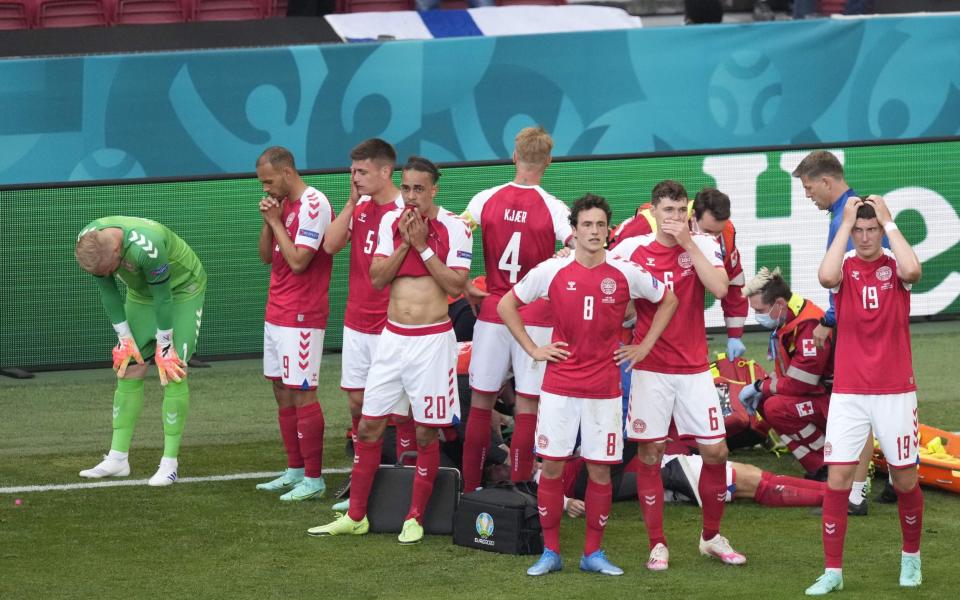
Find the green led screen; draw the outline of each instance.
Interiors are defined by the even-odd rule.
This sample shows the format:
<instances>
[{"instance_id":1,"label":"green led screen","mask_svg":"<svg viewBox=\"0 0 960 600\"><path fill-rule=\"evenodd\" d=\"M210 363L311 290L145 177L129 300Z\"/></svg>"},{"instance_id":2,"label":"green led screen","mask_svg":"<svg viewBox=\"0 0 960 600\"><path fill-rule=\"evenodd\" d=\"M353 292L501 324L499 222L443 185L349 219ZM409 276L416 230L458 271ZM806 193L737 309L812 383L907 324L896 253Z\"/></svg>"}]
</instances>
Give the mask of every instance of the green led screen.
<instances>
[{"instance_id":1,"label":"green led screen","mask_svg":"<svg viewBox=\"0 0 960 600\"><path fill-rule=\"evenodd\" d=\"M257 243L261 222L256 206L262 194L255 177L237 179L1 190L0 245L2 324L0 328L0 367L46 367L108 360L115 339L91 277L81 272L72 255L78 230L95 217L118 214L151 218L170 226L197 252L209 276L199 355L255 354L262 350L263 309L270 270L258 260ZM816 271L825 249L828 219L805 198L799 182L788 175L807 150L727 154L585 160L554 163L548 170L542 186L568 204L587 191L603 195L612 203L615 224L632 215L657 181L669 178L681 181L692 195L704 186L713 185L730 194L743 264L748 278L762 265L781 265L798 292L825 305L826 293L816 282ZM913 315L960 312L960 172L960 141L839 148L851 186L860 193L884 194L900 226L920 257L924 271L922 281L913 288ZM475 192L510 180L513 165L454 166L443 170L437 202L455 212L460 213ZM325 340L328 349L340 348L348 260L346 249L335 258L330 294L331 316ZM311 175L304 178L327 195L338 211L349 192L347 173ZM718 304L708 299L707 326L720 326L723 320ZM479 237L475 243L473 273L483 271Z\"/></svg>"}]
</instances>

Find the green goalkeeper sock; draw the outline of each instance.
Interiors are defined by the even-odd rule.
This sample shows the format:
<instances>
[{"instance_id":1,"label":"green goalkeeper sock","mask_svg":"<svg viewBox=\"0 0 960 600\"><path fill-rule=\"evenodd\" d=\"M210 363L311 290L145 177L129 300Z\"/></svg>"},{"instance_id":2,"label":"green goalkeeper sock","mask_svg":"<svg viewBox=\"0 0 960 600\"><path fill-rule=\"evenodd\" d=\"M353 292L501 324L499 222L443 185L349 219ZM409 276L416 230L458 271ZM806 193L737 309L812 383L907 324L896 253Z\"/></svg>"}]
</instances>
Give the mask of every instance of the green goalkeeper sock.
<instances>
[{"instance_id":1,"label":"green goalkeeper sock","mask_svg":"<svg viewBox=\"0 0 960 600\"><path fill-rule=\"evenodd\" d=\"M118 452L128 453L134 429L144 402L144 379L118 379L113 404L113 433L111 445L111 449Z\"/></svg>"},{"instance_id":2,"label":"green goalkeeper sock","mask_svg":"<svg viewBox=\"0 0 960 600\"><path fill-rule=\"evenodd\" d=\"M170 381L165 387L162 408L163 413L164 447L163 458L177 458L183 430L189 407L189 390L187 380L179 382Z\"/></svg>"}]
</instances>

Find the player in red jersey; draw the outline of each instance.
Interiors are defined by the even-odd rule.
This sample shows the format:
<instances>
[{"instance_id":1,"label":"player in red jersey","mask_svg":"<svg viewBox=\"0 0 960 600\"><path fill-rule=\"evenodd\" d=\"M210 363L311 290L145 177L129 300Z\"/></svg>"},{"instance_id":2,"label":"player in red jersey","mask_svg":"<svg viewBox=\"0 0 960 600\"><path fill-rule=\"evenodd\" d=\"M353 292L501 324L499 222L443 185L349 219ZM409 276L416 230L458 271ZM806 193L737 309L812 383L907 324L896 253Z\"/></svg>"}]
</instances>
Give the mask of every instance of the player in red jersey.
<instances>
[{"instance_id":1,"label":"player in red jersey","mask_svg":"<svg viewBox=\"0 0 960 600\"><path fill-rule=\"evenodd\" d=\"M663 487L659 471L671 420L675 421L679 436L696 438L704 464L698 490L702 500L703 530L699 544L701 553L717 557L727 564L742 564L746 561L719 532L724 506L727 449L721 408L707 361L706 335L703 308L706 288L721 300L726 295L728 280L719 243L713 236L692 233L688 224L688 197L682 185L670 180L658 183L653 190L652 214L657 222L657 233L624 239L611 251L640 265L665 283L678 296L680 318L674 319L650 354L634 366L627 422L628 439L638 441L638 455L642 462L637 478L638 494L652 550L646 566L652 570L665 570L668 566L669 553L663 531ZM655 308L648 303L636 302L637 321L633 341L645 334L652 321Z\"/></svg>"},{"instance_id":2,"label":"player in red jersey","mask_svg":"<svg viewBox=\"0 0 960 600\"><path fill-rule=\"evenodd\" d=\"M351 152L351 194L339 216L332 222L324 239L324 250L332 255L342 250L350 241L350 273L344 321L340 388L347 392L352 422L351 433L355 445L358 425L361 415L365 387L373 354L387 319L387 307L389 299L389 285L379 290L374 288L369 277L380 223L384 215L403 206L403 198L391 179L396 163L396 152L388 142L378 138L372 138L359 143ZM408 450L413 450L413 423L404 415L402 426L398 427L397 445Z\"/></svg>"},{"instance_id":3,"label":"player in red jersey","mask_svg":"<svg viewBox=\"0 0 960 600\"><path fill-rule=\"evenodd\" d=\"M329 310L328 294L333 258L320 247L333 216L330 204L322 193L304 183L297 172L292 154L283 147L271 147L263 152L256 162L256 172L267 196L261 200L259 208L264 222L259 239L259 252L262 262L271 265L271 276L265 316L264 352L264 375L273 382L281 434L286 450L288 467L285 473L270 482L256 485L257 489L277 491L293 488L279 497L283 501L297 501L323 496L325 484L321 474L323 445L324 419L316 391Z\"/></svg>"},{"instance_id":4,"label":"player in red jersey","mask_svg":"<svg viewBox=\"0 0 960 600\"><path fill-rule=\"evenodd\" d=\"M748 310L748 302L742 294L742 287L745 281L739 252L736 246L736 231L731 220L730 200L727 195L714 188L704 188L688 207L690 228L692 232L710 235L716 238L720 244L723 257L723 264L729 280L728 293L720 301L728 336L727 355L731 360L743 355L746 350L741 339ZM638 210L636 215L626 220L611 233L611 249L623 239L656 233L657 227L651 204L644 204Z\"/></svg>"},{"instance_id":5,"label":"player in red jersey","mask_svg":"<svg viewBox=\"0 0 960 600\"><path fill-rule=\"evenodd\" d=\"M817 346L813 333L824 314L823 309L793 291L777 269L771 272L764 266L743 289L760 325L772 330L769 358L775 361L775 376L760 379L742 389L739 398L750 414L760 413L777 432L807 473L808 479L818 479L824 465L823 452L833 373L833 348L832 331L821 348Z\"/></svg>"},{"instance_id":6,"label":"player in red jersey","mask_svg":"<svg viewBox=\"0 0 960 600\"><path fill-rule=\"evenodd\" d=\"M534 268L499 301L498 315L525 352L537 362L547 361L543 382L536 434L537 454L544 460L537 495L545 548L543 555L526 573L537 577L563 568L559 553L559 528L563 510L562 475L565 461L572 457L579 433L582 455L587 464L589 481L585 496L587 533L580 569L610 575L621 575L624 571L609 562L600 548L612 501L610 465L621 462L623 448L620 374L617 364L643 361L667 326L677 307L677 299L662 283L638 266L607 254L604 247L611 211L605 199L589 194L575 201L570 216L577 247L572 255L547 260ZM619 334L628 302L639 297L656 306L641 341L638 333L637 345L619 346ZM518 306L547 298L555 326L549 343L538 346L525 327Z\"/></svg>"},{"instance_id":7,"label":"player in red jersey","mask_svg":"<svg viewBox=\"0 0 960 600\"><path fill-rule=\"evenodd\" d=\"M497 314L497 303L528 271L554 254L557 242L566 243L572 236L568 207L540 187L539 183L551 160L552 139L542 127L529 127L521 130L516 137L513 158L517 170L512 182L479 192L474 196L463 215L471 223L481 228L487 291L483 298L474 332L470 376L472 398L464 446L463 476L465 490L473 490L480 486L483 465L489 448L491 415L498 391L512 371L518 400L515 409L515 427L511 443L511 482L529 481L532 473L537 407L543 375L543 365L531 360L509 333ZM552 324L550 310L546 301L541 300L523 308L521 314L528 333L539 346L549 342Z\"/></svg>"},{"instance_id":8,"label":"player in red jersey","mask_svg":"<svg viewBox=\"0 0 960 600\"><path fill-rule=\"evenodd\" d=\"M439 449L437 428L448 427L459 417L459 401L456 377L458 347L447 312L447 296L459 295L465 286L472 256L472 237L468 225L457 216L434 203L440 174L435 165L423 157L410 157L403 169L401 189L407 207L389 213L382 218L370 274L372 285L378 290L390 284L387 322L376 349L366 385L362 417L358 429L348 513L328 524L307 530L310 535L363 535L370 529L366 515L369 494L380 460L383 435L389 415L406 415L412 411L415 422L418 451L411 505L398 540L404 544L419 542L423 536L422 518L439 466Z\"/></svg>"},{"instance_id":9,"label":"player in red jersey","mask_svg":"<svg viewBox=\"0 0 960 600\"><path fill-rule=\"evenodd\" d=\"M916 387L912 364L909 323L911 286L921 279L921 263L897 227L884 200L877 195L864 199L851 197L844 206L842 223L818 271L820 283L834 292L837 323L834 385L827 425L824 453L829 472L823 510L824 574L806 591L807 595L822 595L843 588L842 562L847 520L847 500L862 447L872 430L891 469L892 482L898 498L900 522L903 539L900 578L902 587L916 587L921 584L920 543L922 529L923 497L917 481L918 425ZM855 249L846 253L847 240L852 236ZM881 247L885 231L891 250Z\"/></svg>"}]
</instances>

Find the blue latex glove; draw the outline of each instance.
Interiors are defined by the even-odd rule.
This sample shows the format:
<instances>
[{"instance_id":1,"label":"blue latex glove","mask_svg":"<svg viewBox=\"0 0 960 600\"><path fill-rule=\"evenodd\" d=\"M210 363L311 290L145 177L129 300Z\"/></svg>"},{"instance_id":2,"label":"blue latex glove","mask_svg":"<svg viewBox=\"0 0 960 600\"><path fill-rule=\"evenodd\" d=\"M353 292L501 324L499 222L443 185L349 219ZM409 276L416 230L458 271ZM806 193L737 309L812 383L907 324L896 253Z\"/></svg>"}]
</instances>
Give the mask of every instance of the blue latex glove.
<instances>
[{"instance_id":1,"label":"blue latex glove","mask_svg":"<svg viewBox=\"0 0 960 600\"><path fill-rule=\"evenodd\" d=\"M730 337L727 342L727 355L730 360L735 359L745 354L746 348L740 338Z\"/></svg>"},{"instance_id":2,"label":"blue latex glove","mask_svg":"<svg viewBox=\"0 0 960 600\"><path fill-rule=\"evenodd\" d=\"M756 414L758 406L763 396L762 392L758 391L753 384L744 387L739 394L739 401L744 407L749 416L753 416Z\"/></svg>"}]
</instances>

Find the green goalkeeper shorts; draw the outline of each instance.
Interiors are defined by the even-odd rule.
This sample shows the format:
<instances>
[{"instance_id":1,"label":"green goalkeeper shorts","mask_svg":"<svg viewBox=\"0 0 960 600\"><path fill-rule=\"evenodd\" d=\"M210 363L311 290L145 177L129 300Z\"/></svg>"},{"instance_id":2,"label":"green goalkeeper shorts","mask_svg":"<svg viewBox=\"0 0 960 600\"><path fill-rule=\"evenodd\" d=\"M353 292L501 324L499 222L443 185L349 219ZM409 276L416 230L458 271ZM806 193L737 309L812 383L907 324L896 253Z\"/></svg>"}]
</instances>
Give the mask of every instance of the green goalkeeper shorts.
<instances>
[{"instance_id":1,"label":"green goalkeeper shorts","mask_svg":"<svg viewBox=\"0 0 960 600\"><path fill-rule=\"evenodd\" d=\"M184 362L188 361L196 350L200 327L205 293L201 293L173 304L173 339L177 354ZM152 304L133 302L128 300L125 304L126 316L135 340L145 360L155 355L155 338L157 329L154 308Z\"/></svg>"}]
</instances>

